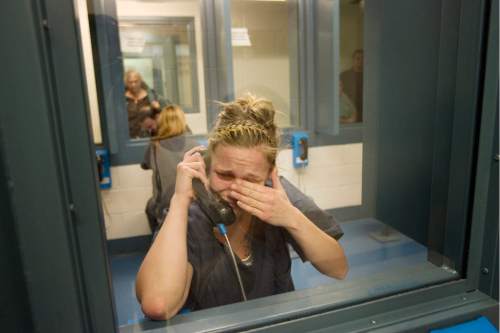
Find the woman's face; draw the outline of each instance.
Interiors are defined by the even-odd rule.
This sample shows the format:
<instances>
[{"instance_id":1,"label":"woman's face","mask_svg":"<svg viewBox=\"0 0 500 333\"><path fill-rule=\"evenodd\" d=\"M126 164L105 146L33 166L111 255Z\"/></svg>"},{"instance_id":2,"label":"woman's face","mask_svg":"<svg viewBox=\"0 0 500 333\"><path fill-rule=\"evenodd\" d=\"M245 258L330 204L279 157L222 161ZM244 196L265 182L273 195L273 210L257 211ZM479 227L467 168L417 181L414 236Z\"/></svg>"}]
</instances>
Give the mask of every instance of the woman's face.
<instances>
[{"instance_id":1,"label":"woman's face","mask_svg":"<svg viewBox=\"0 0 500 333\"><path fill-rule=\"evenodd\" d=\"M241 211L234 199L229 197L230 189L231 184L239 179L248 181L254 183L263 185L269 176L271 167L264 154L258 147L250 148L239 147L223 145L218 145L211 156L211 164L208 176L211 189L222 197L226 201L227 201L236 212Z\"/></svg>"},{"instance_id":2,"label":"woman's face","mask_svg":"<svg viewBox=\"0 0 500 333\"><path fill-rule=\"evenodd\" d=\"M126 89L135 94L136 94L141 90L142 80L140 76L136 74L131 74L127 77L126 84Z\"/></svg>"}]
</instances>

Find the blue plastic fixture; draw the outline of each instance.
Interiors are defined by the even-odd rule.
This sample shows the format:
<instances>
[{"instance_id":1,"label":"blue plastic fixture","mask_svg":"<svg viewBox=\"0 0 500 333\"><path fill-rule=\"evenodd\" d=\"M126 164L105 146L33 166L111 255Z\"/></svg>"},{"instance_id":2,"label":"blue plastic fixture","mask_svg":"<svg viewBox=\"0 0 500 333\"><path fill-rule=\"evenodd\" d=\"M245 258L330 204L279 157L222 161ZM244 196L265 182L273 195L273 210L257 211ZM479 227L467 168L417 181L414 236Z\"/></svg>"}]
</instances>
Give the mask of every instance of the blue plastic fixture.
<instances>
[{"instance_id":1,"label":"blue plastic fixture","mask_svg":"<svg viewBox=\"0 0 500 333\"><path fill-rule=\"evenodd\" d=\"M292 157L293 161L293 168L305 168L308 164L308 146L309 136L307 132L294 132L292 135L292 140L291 140L293 155Z\"/></svg>"},{"instance_id":2,"label":"blue plastic fixture","mask_svg":"<svg viewBox=\"0 0 500 333\"><path fill-rule=\"evenodd\" d=\"M103 148L97 148L96 151L96 156L100 187L102 189L110 189L112 185L110 169L110 162L108 150Z\"/></svg>"}]
</instances>

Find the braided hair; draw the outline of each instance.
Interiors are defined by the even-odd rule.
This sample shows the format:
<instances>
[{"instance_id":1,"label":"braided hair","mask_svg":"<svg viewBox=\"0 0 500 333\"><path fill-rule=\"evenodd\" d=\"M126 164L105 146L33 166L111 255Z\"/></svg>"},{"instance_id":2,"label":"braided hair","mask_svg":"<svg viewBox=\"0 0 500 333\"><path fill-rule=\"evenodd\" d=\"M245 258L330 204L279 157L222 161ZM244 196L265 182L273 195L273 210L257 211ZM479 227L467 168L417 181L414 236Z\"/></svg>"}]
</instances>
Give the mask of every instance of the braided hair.
<instances>
[{"instance_id":1,"label":"braided hair","mask_svg":"<svg viewBox=\"0 0 500 333\"><path fill-rule=\"evenodd\" d=\"M273 105L270 101L256 97L252 95L247 95L232 102L226 103L220 103L221 111L218 116L215 127L212 132L209 138L209 153L212 153L218 145L225 145L243 147L249 148L258 147L263 151L271 167L275 166L279 143L279 136L278 129L274 122L274 118L276 111Z\"/></svg>"}]
</instances>

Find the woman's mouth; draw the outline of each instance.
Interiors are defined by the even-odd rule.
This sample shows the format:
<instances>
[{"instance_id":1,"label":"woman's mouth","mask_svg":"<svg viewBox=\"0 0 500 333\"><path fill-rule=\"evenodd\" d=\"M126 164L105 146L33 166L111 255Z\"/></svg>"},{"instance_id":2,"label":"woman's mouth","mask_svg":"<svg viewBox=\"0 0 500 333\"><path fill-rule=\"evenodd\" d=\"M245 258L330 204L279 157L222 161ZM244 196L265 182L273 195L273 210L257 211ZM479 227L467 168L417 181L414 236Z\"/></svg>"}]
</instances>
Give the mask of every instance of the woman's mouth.
<instances>
[{"instance_id":1,"label":"woman's mouth","mask_svg":"<svg viewBox=\"0 0 500 333\"><path fill-rule=\"evenodd\" d=\"M237 201L238 200L233 199L229 199L225 201L231 206L232 209L233 207L233 210L237 208L238 208Z\"/></svg>"}]
</instances>

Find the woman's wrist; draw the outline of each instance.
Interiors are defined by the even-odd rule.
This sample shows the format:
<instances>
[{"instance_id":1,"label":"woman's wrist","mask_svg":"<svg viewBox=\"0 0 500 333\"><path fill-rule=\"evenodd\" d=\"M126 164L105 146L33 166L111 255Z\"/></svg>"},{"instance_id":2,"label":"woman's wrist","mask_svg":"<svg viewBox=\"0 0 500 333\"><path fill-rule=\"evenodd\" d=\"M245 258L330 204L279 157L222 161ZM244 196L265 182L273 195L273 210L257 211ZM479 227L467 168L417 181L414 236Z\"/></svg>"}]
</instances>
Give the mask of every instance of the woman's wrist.
<instances>
[{"instance_id":1,"label":"woman's wrist","mask_svg":"<svg viewBox=\"0 0 500 333\"><path fill-rule=\"evenodd\" d=\"M286 221L286 225L284 226L287 230L291 232L298 232L302 224L301 222L304 217L304 216L300 210L294 206L292 206L289 214L286 215L289 216L285 219Z\"/></svg>"},{"instance_id":2,"label":"woman's wrist","mask_svg":"<svg viewBox=\"0 0 500 333\"><path fill-rule=\"evenodd\" d=\"M175 206L176 207L182 207L187 208L190 206L191 202L192 199L187 195L180 194L176 193L173 194L170 205L171 208Z\"/></svg>"}]
</instances>

